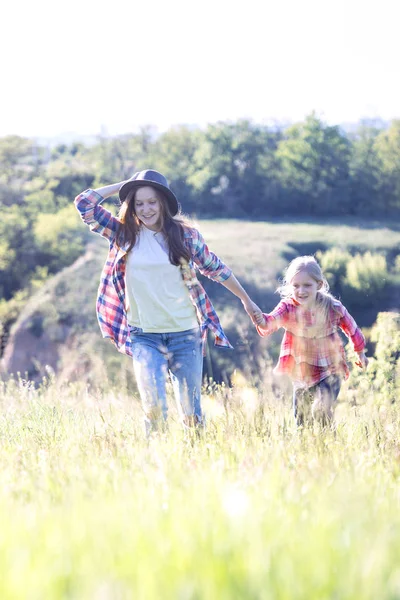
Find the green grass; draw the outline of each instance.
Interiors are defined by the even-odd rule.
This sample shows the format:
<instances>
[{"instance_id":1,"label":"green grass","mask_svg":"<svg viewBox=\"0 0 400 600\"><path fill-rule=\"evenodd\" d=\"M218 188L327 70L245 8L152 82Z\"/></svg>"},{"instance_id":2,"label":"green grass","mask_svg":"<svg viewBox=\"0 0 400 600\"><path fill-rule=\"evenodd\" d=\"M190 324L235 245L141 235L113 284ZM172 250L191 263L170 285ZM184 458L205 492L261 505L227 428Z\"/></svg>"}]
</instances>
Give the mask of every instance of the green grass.
<instances>
[{"instance_id":1,"label":"green grass","mask_svg":"<svg viewBox=\"0 0 400 600\"><path fill-rule=\"evenodd\" d=\"M118 354L100 335L95 318L95 294L108 244L92 236L93 244L85 264L75 264L44 286L20 316L38 346L66 337L66 343L59 346L58 376L50 375L38 390L22 379L0 384L0 599L23 600L215 600L334 600L392 600L400 598L400 408L394 400L398 397L397 320L393 321L390 356L382 353L387 346L385 336L391 321L382 319L380 348L367 373L353 372L341 392L336 431L296 430L291 414L290 391L271 377L270 341L261 340L253 347L249 334L251 326L238 301L220 286L210 283L208 289L221 314L224 326L241 334L233 357L243 357L244 371L233 374L233 388L208 384L203 402L207 415L207 429L199 439L184 436L176 411L172 406L169 434L146 441L143 435L141 413L129 359ZM281 270L294 255L325 249L332 245L364 251L394 252L400 242L400 233L382 223L373 228L350 223L258 223L204 221L199 225L210 247L226 261L250 290L257 292L265 310L277 299L273 294ZM233 354L221 353L222 359L232 366Z\"/></svg>"},{"instance_id":2,"label":"green grass","mask_svg":"<svg viewBox=\"0 0 400 600\"><path fill-rule=\"evenodd\" d=\"M238 376L231 390L210 385L203 400L208 414L208 428L200 439L186 438L180 428L176 413L172 408L170 432L166 436L144 441L137 397L107 392L92 392L77 384L64 386L48 381L38 391L19 381L0 388L1 415L0 424L0 598L17 600L68 599L79 600L152 599L288 599L390 600L400 597L400 487L400 412L397 405L376 402L366 393L355 406L342 401L337 412L337 433L295 430L288 401L275 399L267 380L261 395Z\"/></svg>"},{"instance_id":3,"label":"green grass","mask_svg":"<svg viewBox=\"0 0 400 600\"><path fill-rule=\"evenodd\" d=\"M277 286L277 278L281 276L283 270L291 259L300 254L314 253L318 250L324 250L332 246L364 252L369 250L373 252L381 251L386 252L400 246L400 230L391 228L391 223L360 223L359 220L345 218L341 221L309 222L259 222L228 220L199 221L199 227L209 245L225 262L233 267L236 274L251 284L255 284L262 290L274 290Z\"/></svg>"}]
</instances>

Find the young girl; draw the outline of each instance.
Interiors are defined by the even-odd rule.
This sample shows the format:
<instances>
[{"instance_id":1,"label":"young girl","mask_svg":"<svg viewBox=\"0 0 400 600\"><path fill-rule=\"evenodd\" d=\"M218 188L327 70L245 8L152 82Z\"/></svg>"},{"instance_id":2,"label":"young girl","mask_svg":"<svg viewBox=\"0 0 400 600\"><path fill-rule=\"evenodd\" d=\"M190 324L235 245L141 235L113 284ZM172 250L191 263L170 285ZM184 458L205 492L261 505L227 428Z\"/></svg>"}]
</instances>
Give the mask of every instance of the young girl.
<instances>
[{"instance_id":1,"label":"young girl","mask_svg":"<svg viewBox=\"0 0 400 600\"><path fill-rule=\"evenodd\" d=\"M342 379L348 377L349 371L345 356L344 348L337 329L341 329L350 339L359 359L356 363L360 368L366 368L368 363L365 353L365 339L357 324L342 304L329 293L329 286L315 258L311 256L301 256L293 260L288 266L282 284L278 289L282 300L271 313L256 317L257 332L262 336L270 335L281 327L285 329L278 363L274 370L275 373L289 375L293 384L293 405L296 422L300 425L311 421L310 416L325 426L332 421L334 408L340 389Z\"/></svg>"}]
</instances>

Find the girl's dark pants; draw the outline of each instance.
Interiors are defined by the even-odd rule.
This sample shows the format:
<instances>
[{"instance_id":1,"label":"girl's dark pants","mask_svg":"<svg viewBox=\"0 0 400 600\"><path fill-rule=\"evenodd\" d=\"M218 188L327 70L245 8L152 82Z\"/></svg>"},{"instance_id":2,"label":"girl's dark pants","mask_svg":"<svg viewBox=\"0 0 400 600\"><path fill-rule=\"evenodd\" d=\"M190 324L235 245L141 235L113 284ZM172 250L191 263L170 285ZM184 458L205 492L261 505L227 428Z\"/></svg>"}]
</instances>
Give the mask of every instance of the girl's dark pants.
<instances>
[{"instance_id":1,"label":"girl's dark pants","mask_svg":"<svg viewBox=\"0 0 400 600\"><path fill-rule=\"evenodd\" d=\"M341 377L337 375L331 375L309 388L300 388L294 389L293 396L293 407L296 424L301 425L309 424L316 420L323 426L327 426L332 423L333 419L334 409L341 386Z\"/></svg>"}]
</instances>

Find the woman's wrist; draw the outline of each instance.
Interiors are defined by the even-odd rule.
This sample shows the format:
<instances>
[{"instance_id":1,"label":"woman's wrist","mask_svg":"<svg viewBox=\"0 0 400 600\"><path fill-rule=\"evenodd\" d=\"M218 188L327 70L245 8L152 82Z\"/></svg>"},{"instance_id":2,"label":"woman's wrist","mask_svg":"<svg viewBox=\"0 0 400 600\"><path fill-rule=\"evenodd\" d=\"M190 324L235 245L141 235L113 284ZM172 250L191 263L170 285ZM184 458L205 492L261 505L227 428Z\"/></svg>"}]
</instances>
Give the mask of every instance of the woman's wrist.
<instances>
[{"instance_id":1,"label":"woman's wrist","mask_svg":"<svg viewBox=\"0 0 400 600\"><path fill-rule=\"evenodd\" d=\"M248 304L252 302L251 299L243 289L244 294L243 292L239 297L243 304Z\"/></svg>"},{"instance_id":2,"label":"woman's wrist","mask_svg":"<svg viewBox=\"0 0 400 600\"><path fill-rule=\"evenodd\" d=\"M121 182L120 182L104 186L94 189L94 191L101 195L103 198L107 198L112 196L118 193L120 189L125 182L123 181Z\"/></svg>"}]
</instances>

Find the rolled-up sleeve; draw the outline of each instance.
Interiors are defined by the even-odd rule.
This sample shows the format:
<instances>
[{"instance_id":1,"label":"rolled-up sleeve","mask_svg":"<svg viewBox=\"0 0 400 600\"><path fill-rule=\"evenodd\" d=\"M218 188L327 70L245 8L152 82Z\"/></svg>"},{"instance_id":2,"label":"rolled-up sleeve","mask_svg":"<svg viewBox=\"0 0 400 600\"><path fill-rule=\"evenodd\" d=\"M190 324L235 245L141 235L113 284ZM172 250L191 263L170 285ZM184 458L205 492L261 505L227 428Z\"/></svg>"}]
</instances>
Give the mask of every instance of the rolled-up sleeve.
<instances>
[{"instance_id":1,"label":"rolled-up sleeve","mask_svg":"<svg viewBox=\"0 0 400 600\"><path fill-rule=\"evenodd\" d=\"M231 276L232 270L220 260L220 258L209 249L202 236L196 229L190 229L190 242L192 253L192 259L201 274L217 282L224 282Z\"/></svg>"},{"instance_id":2,"label":"rolled-up sleeve","mask_svg":"<svg viewBox=\"0 0 400 600\"><path fill-rule=\"evenodd\" d=\"M76 197L74 203L84 223L89 226L90 230L101 235L110 241L113 240L117 232L119 224L119 220L111 214L112 213L100 205L104 199L102 196L93 190L89 189L83 192Z\"/></svg>"}]
</instances>

